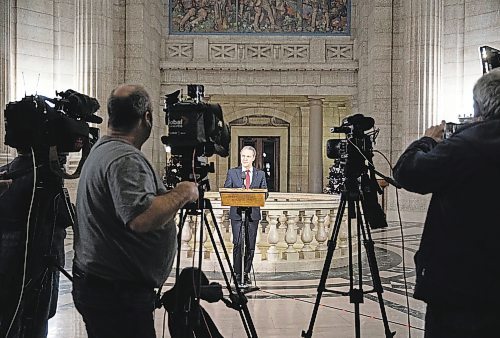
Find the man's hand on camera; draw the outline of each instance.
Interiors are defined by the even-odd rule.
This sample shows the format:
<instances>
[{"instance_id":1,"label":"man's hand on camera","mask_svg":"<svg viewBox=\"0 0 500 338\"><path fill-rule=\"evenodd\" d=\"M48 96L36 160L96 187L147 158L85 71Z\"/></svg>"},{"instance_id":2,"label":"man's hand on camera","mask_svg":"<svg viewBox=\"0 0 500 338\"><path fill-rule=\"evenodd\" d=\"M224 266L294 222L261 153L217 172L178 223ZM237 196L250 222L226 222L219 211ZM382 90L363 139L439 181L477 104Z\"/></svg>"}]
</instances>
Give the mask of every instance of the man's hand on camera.
<instances>
[{"instance_id":1,"label":"man's hand on camera","mask_svg":"<svg viewBox=\"0 0 500 338\"><path fill-rule=\"evenodd\" d=\"M186 203L197 201L199 197L199 193L198 186L196 183L188 181L183 181L179 183L178 183L176 187L172 190L180 194L180 195L184 197L185 204Z\"/></svg>"},{"instance_id":2,"label":"man's hand on camera","mask_svg":"<svg viewBox=\"0 0 500 338\"><path fill-rule=\"evenodd\" d=\"M430 137L437 141L437 142L441 142L443 139L444 131L446 123L443 119L440 125L432 126L427 129L424 134L424 136Z\"/></svg>"}]
</instances>

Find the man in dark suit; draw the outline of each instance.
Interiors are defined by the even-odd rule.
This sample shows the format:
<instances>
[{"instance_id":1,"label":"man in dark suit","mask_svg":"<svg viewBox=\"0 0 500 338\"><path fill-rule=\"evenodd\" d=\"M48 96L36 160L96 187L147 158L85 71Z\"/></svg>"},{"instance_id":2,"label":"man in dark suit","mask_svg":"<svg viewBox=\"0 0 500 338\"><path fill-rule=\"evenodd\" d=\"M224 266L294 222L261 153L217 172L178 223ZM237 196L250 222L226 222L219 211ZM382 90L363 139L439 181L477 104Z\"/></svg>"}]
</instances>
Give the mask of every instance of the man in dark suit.
<instances>
[{"instance_id":1,"label":"man in dark suit","mask_svg":"<svg viewBox=\"0 0 500 338\"><path fill-rule=\"evenodd\" d=\"M267 188L267 186L264 172L253 167L253 163L256 155L256 149L250 146L244 146L240 152L241 166L234 168L228 170L227 177L224 186L226 188ZM246 245L244 265L244 282L242 286L250 284L249 274L251 267L254 255L259 220L261 219L260 207L253 207L251 209L245 241ZM230 217L233 234L233 263L236 276L237 282L241 281L242 266L241 245L243 235L241 230L242 228L242 208L230 207Z\"/></svg>"}]
</instances>

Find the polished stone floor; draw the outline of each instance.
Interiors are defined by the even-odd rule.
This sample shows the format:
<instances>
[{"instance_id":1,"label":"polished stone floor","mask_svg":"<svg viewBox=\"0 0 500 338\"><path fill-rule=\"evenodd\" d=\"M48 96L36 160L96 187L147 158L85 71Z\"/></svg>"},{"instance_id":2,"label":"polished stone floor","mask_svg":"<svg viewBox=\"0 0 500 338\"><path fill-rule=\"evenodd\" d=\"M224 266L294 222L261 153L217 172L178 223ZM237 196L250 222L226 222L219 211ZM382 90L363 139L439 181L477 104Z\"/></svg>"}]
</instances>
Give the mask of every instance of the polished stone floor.
<instances>
[{"instance_id":1,"label":"polished stone floor","mask_svg":"<svg viewBox=\"0 0 500 338\"><path fill-rule=\"evenodd\" d=\"M418 246L423 225L416 223L405 223L403 227L404 239L404 251L401 238L401 227L397 224L391 224L386 229L372 231L381 280L384 290L383 297L389 325L391 331L396 331L396 337L406 337L419 338L423 337L425 304L411 298L415 279L413 255ZM280 337L301 337L302 330L307 330L316 298L320 271L279 274L262 273L254 275L260 290L247 294L249 311L259 337L269 338ZM355 337L355 322L354 305L349 303L348 297L330 293L323 293L313 331L313 337L337 337L342 338ZM71 283L63 276L60 285L60 294L56 316L49 321L49 337L87 337L82 319L74 307L71 296ZM365 295L364 303L360 305L360 324L361 336L370 338L385 337L379 302L376 294ZM221 302L212 304L204 303L205 307L216 323L224 337L246 337L245 331L238 312L227 307ZM347 268L330 269L327 281L327 288L346 291L349 287L349 272ZM164 310L157 310L155 316L157 337L169 337L168 329L163 332ZM71 268L72 246L72 238L70 232L66 241L67 268ZM364 257L363 283L369 290L372 283L366 259ZM405 259L409 300L405 295L405 287L403 275L403 254ZM208 277L213 281L222 280L220 275L207 273ZM170 288L174 280L169 278L164 289ZM407 300L409 304L410 330L408 324ZM356 272L358 266L353 265Z\"/></svg>"}]
</instances>

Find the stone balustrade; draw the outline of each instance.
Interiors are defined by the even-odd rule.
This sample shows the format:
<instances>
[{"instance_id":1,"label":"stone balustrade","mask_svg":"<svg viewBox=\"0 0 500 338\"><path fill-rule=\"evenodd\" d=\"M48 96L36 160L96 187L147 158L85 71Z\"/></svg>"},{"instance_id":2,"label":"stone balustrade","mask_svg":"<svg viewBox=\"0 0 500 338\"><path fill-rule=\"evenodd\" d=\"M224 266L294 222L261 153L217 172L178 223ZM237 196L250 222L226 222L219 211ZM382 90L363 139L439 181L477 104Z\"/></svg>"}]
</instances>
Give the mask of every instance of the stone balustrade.
<instances>
[{"instance_id":1,"label":"stone balustrade","mask_svg":"<svg viewBox=\"0 0 500 338\"><path fill-rule=\"evenodd\" d=\"M327 250L327 243L331 236L340 200L339 196L319 194L279 193L270 193L265 207L261 208L263 212L263 218L259 224L255 255L253 263L256 272L284 272L318 270L322 269ZM194 259L198 262L200 235L200 216L188 216L182 229L181 240L181 260L183 264L191 265ZM223 238L224 246L227 250L228 256L232 260L232 233L229 218L229 207L221 205L219 192L207 192L205 196L211 201L216 222ZM333 260L332 267L346 266L348 257L348 242L347 219L344 215L340 229ZM205 227L202 242L203 270L208 271L221 271L214 248ZM214 223L210 214L206 211L208 225L214 235L216 247L225 263L223 248L218 238ZM352 237L356 236L356 227L352 226ZM353 241L353 252L356 253L356 241Z\"/></svg>"}]
</instances>

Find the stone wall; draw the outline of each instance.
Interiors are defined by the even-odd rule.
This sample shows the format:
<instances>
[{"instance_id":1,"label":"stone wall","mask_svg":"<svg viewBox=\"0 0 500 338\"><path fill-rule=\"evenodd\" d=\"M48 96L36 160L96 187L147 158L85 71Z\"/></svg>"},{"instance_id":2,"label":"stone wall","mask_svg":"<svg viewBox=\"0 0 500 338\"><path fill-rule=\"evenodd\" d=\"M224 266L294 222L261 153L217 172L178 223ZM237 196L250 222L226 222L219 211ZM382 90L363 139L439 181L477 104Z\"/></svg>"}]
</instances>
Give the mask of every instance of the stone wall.
<instances>
[{"instance_id":1,"label":"stone wall","mask_svg":"<svg viewBox=\"0 0 500 338\"><path fill-rule=\"evenodd\" d=\"M443 91L442 108L443 118L450 121L457 121L457 115L468 115L472 113L472 88L475 82L481 75L482 71L479 59L478 47L485 45L500 49L500 2L491 0L472 1L458 0L445 0L444 5L445 18L443 36L443 48L445 56L443 63L443 78L442 85Z\"/></svg>"},{"instance_id":2,"label":"stone wall","mask_svg":"<svg viewBox=\"0 0 500 338\"><path fill-rule=\"evenodd\" d=\"M426 128L443 120L456 121L458 115L468 114L472 113L472 86L481 74L478 47L487 44L500 50L500 2L492 0L480 0L476 1L460 0L423 1L419 0L395 0L394 5L394 25L392 60L393 105L392 118L392 165L396 162L399 155L410 142L422 136ZM424 197L401 190L400 195L400 204L405 220L423 220L425 215L430 195ZM391 188L388 191L388 218L397 220L395 190ZM360 60L360 69L364 68Z\"/></svg>"},{"instance_id":3,"label":"stone wall","mask_svg":"<svg viewBox=\"0 0 500 338\"><path fill-rule=\"evenodd\" d=\"M50 97L55 96L55 90L74 89L97 98L101 104L100 116L104 118L104 122L99 126L104 134L107 128L106 109L106 101L112 88L123 82L143 84L150 93L155 104L155 128L151 141L145 145L144 150L156 167L162 168L164 160L163 152L160 148L159 135L164 134L164 123L160 122L162 101L160 97L160 69L161 37L165 27L165 3L160 0L144 1L140 3L128 0L85 1L81 0L55 0L31 1L3 1L0 10L0 41L2 46L0 58L2 72L0 82L0 103L3 109L6 102L22 98L25 93L30 94L38 93ZM3 141L3 122L0 134ZM8 149L2 149L0 153L5 154ZM0 160L6 156L1 154Z\"/></svg>"},{"instance_id":4,"label":"stone wall","mask_svg":"<svg viewBox=\"0 0 500 338\"><path fill-rule=\"evenodd\" d=\"M0 105L3 118L3 110L7 102L20 99L26 94L31 95L36 93L50 97L54 97L56 91L74 88L74 16L75 6L73 0L48 0L32 2L33 1L20 0L22 1L2 1L0 12L0 42L2 47L0 54L1 73L0 80ZM0 129L0 135L2 142L0 149L0 162L5 162L12 158L15 154L14 150L3 145L4 135L3 120Z\"/></svg>"},{"instance_id":5,"label":"stone wall","mask_svg":"<svg viewBox=\"0 0 500 338\"><path fill-rule=\"evenodd\" d=\"M0 5L0 112L1 110L0 116L3 116L3 110L6 104L9 100L9 92L10 94L9 86L10 70L9 66L10 60L10 29L11 25L10 22L11 18L10 13L10 1L3 1ZM8 161L9 156L9 148L5 146L3 142L5 133L3 121L0 121L0 165L1 165Z\"/></svg>"}]
</instances>

